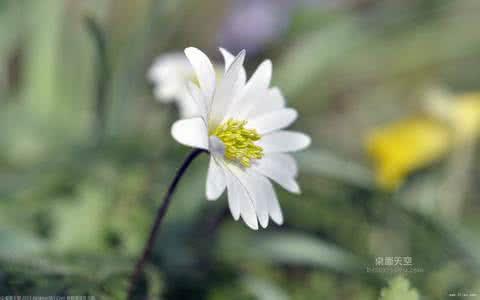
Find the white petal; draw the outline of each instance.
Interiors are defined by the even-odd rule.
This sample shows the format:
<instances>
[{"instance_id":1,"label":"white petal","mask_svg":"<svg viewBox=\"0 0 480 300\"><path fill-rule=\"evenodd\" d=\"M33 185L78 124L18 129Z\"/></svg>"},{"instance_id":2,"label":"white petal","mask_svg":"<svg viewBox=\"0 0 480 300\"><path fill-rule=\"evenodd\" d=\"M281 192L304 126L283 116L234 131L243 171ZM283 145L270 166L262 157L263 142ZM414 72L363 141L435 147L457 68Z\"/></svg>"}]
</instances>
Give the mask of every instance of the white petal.
<instances>
[{"instance_id":1,"label":"white petal","mask_svg":"<svg viewBox=\"0 0 480 300\"><path fill-rule=\"evenodd\" d=\"M268 215L269 209L268 204L270 200L268 199L276 198L275 192L270 182L264 176L258 175L257 177L256 184L257 184L255 192L257 194L256 199L257 206L260 208L256 210L261 211L261 215L258 211L257 213L258 217L259 217L259 221L262 227L265 228L268 226L268 222L269 220Z\"/></svg>"},{"instance_id":2,"label":"white petal","mask_svg":"<svg viewBox=\"0 0 480 300\"><path fill-rule=\"evenodd\" d=\"M255 212L255 208L254 207L250 201L246 201L246 199L241 199L240 202L240 208L241 216L244 221L250 228L254 230L258 230L258 225L257 216Z\"/></svg>"},{"instance_id":3,"label":"white petal","mask_svg":"<svg viewBox=\"0 0 480 300\"><path fill-rule=\"evenodd\" d=\"M213 66L211 62L207 56L203 52L198 49L193 47L185 48L185 53L193 68L195 72L202 91L205 96L210 102L213 97L215 90L216 74Z\"/></svg>"},{"instance_id":4,"label":"white petal","mask_svg":"<svg viewBox=\"0 0 480 300\"><path fill-rule=\"evenodd\" d=\"M191 82L187 82L187 88L188 94L196 106L197 107L197 111L201 117L205 120L207 119L207 112L208 110L206 101L205 97L197 85Z\"/></svg>"},{"instance_id":5,"label":"white petal","mask_svg":"<svg viewBox=\"0 0 480 300\"><path fill-rule=\"evenodd\" d=\"M182 119L195 117L203 117L196 102L187 91L183 91L185 92L183 94L179 94L177 102L177 105L179 110L180 116Z\"/></svg>"},{"instance_id":6,"label":"white petal","mask_svg":"<svg viewBox=\"0 0 480 300\"><path fill-rule=\"evenodd\" d=\"M242 181L238 177L237 175L233 173L231 168L229 167L225 169L225 172L227 180L228 190L229 207L235 220L238 219L238 210L240 215L246 224L246 225L255 230L259 229L258 228L258 224L257 215L252 197Z\"/></svg>"},{"instance_id":7,"label":"white petal","mask_svg":"<svg viewBox=\"0 0 480 300\"><path fill-rule=\"evenodd\" d=\"M248 118L252 118L286 107L286 102L284 97L280 90L276 87L275 87L268 90L264 99L255 103L255 109L251 110L248 115Z\"/></svg>"},{"instance_id":8,"label":"white petal","mask_svg":"<svg viewBox=\"0 0 480 300\"><path fill-rule=\"evenodd\" d=\"M278 152L290 152L302 150L310 145L311 141L310 137L302 133L290 131L277 131L264 136L256 143L258 146L262 147L265 153Z\"/></svg>"},{"instance_id":9,"label":"white petal","mask_svg":"<svg viewBox=\"0 0 480 300\"><path fill-rule=\"evenodd\" d=\"M189 146L203 149L208 150L208 132L205 124L202 118L197 117L193 118L176 121L172 126L171 133L175 140L180 143Z\"/></svg>"},{"instance_id":10,"label":"white petal","mask_svg":"<svg viewBox=\"0 0 480 300\"><path fill-rule=\"evenodd\" d=\"M292 156L292 155L284 153L268 153L261 159L263 160L265 159L274 161L282 166L283 169L295 178L298 176L298 166L296 161Z\"/></svg>"},{"instance_id":11,"label":"white petal","mask_svg":"<svg viewBox=\"0 0 480 300\"><path fill-rule=\"evenodd\" d=\"M256 214L261 225L265 228L268 224L268 209L267 198L270 197L270 192L268 189L268 180L264 177L256 173L241 169L239 167L230 164L228 167L231 172L239 181L245 189L249 197L249 199L253 204Z\"/></svg>"},{"instance_id":12,"label":"white petal","mask_svg":"<svg viewBox=\"0 0 480 300\"><path fill-rule=\"evenodd\" d=\"M274 197L275 197L273 188L266 178L263 176L250 170L249 169L248 175L249 173L249 185L248 189L252 196L255 200L256 211L259 222L263 228L267 228L269 219L268 216L268 199Z\"/></svg>"},{"instance_id":13,"label":"white petal","mask_svg":"<svg viewBox=\"0 0 480 300\"><path fill-rule=\"evenodd\" d=\"M226 72L222 80L219 84L217 89L210 109L209 122L209 126L212 126L214 128L221 122L225 115L227 110L231 104L234 98L236 90L235 90L240 73L242 69L245 56L245 52L243 49L234 60Z\"/></svg>"},{"instance_id":14,"label":"white petal","mask_svg":"<svg viewBox=\"0 0 480 300\"><path fill-rule=\"evenodd\" d=\"M209 137L209 149L210 153L216 157L221 158L224 156L225 150L225 144L217 137L213 135ZM216 161L219 163L222 161L218 160Z\"/></svg>"},{"instance_id":15,"label":"white petal","mask_svg":"<svg viewBox=\"0 0 480 300\"><path fill-rule=\"evenodd\" d=\"M240 201L244 201L244 197L246 197L245 192L243 188L238 181L232 174L226 172L225 177L227 185L228 201L230 211L233 217L236 222L240 217Z\"/></svg>"},{"instance_id":16,"label":"white petal","mask_svg":"<svg viewBox=\"0 0 480 300\"><path fill-rule=\"evenodd\" d=\"M266 60L260 65L247 83L242 91L242 94L234 100L234 103L231 107L228 112L227 117L231 117L241 119L246 119L250 112L255 109L255 105L268 96L268 88L270 83L272 72L272 64L270 60Z\"/></svg>"},{"instance_id":17,"label":"white petal","mask_svg":"<svg viewBox=\"0 0 480 300\"><path fill-rule=\"evenodd\" d=\"M273 197L267 199L268 201L268 206L269 214L273 221L279 225L282 225L284 221L282 211L277 197L275 193L273 193ZM269 183L271 187L271 183L269 181Z\"/></svg>"},{"instance_id":18,"label":"white petal","mask_svg":"<svg viewBox=\"0 0 480 300\"><path fill-rule=\"evenodd\" d=\"M254 129L260 134L264 134L288 127L290 125L297 119L298 115L297 111L293 109L289 108L279 110L264 114L248 120L247 127Z\"/></svg>"},{"instance_id":19,"label":"white petal","mask_svg":"<svg viewBox=\"0 0 480 300\"><path fill-rule=\"evenodd\" d=\"M226 72L233 61L234 61L235 57L234 55L229 52L229 51L225 49L220 47L219 49L224 59L225 65L225 72Z\"/></svg>"},{"instance_id":20,"label":"white petal","mask_svg":"<svg viewBox=\"0 0 480 300\"><path fill-rule=\"evenodd\" d=\"M241 184L246 187L246 189L255 199L256 208L258 219L263 228L266 228L268 225L268 214L274 222L280 225L283 223L283 215L278 201L277 196L270 181L261 175L256 173L252 170L248 170L249 179ZM265 209L267 212L267 216L265 216ZM245 186L246 183L249 186Z\"/></svg>"},{"instance_id":21,"label":"white petal","mask_svg":"<svg viewBox=\"0 0 480 300\"><path fill-rule=\"evenodd\" d=\"M219 198L225 189L226 185L225 176L221 168L215 160L213 154L210 159L208 171L207 175L206 190L206 196L208 200L215 200Z\"/></svg>"},{"instance_id":22,"label":"white petal","mask_svg":"<svg viewBox=\"0 0 480 300\"><path fill-rule=\"evenodd\" d=\"M293 193L300 194L300 189L295 179L296 173L296 169L294 169L290 166L285 166L283 159L276 159L275 155L267 154L262 159L255 161L252 167L255 171L271 179L276 182L288 191Z\"/></svg>"},{"instance_id":23,"label":"white petal","mask_svg":"<svg viewBox=\"0 0 480 300\"><path fill-rule=\"evenodd\" d=\"M223 48L219 48L220 51L224 58L225 64L225 72L226 72L235 58L235 56L225 49ZM241 86L245 85L246 79L246 72L244 67L242 66L241 70L239 74L238 82L238 87L243 87Z\"/></svg>"},{"instance_id":24,"label":"white petal","mask_svg":"<svg viewBox=\"0 0 480 300\"><path fill-rule=\"evenodd\" d=\"M272 73L272 64L270 60L266 60L261 63L252 76L248 82L249 88L249 89L256 90L266 89L269 87L271 79Z\"/></svg>"}]
</instances>

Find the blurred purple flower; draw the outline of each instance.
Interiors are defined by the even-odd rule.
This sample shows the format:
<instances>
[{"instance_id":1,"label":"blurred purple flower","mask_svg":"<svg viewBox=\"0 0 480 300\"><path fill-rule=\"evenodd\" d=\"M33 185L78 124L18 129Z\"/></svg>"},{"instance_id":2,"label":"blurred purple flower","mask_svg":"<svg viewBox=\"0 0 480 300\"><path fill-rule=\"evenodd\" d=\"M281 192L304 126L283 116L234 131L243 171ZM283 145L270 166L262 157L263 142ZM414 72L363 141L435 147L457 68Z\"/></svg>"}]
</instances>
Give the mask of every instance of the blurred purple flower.
<instances>
[{"instance_id":1,"label":"blurred purple flower","mask_svg":"<svg viewBox=\"0 0 480 300\"><path fill-rule=\"evenodd\" d=\"M233 0L232 8L223 25L219 37L219 44L228 49L237 52L242 49L246 49L248 53L256 53L262 50L281 35L287 29L290 19L290 11L298 1L292 0Z\"/></svg>"},{"instance_id":2,"label":"blurred purple flower","mask_svg":"<svg viewBox=\"0 0 480 300\"><path fill-rule=\"evenodd\" d=\"M320 7L329 7L337 5L344 0L230 0L232 4L231 9L227 16L219 33L218 41L221 46L234 52L238 52L243 49L247 49L247 53L254 54L263 50L278 39L285 32L289 25L292 13L297 8L302 6L317 9Z\"/></svg>"}]
</instances>

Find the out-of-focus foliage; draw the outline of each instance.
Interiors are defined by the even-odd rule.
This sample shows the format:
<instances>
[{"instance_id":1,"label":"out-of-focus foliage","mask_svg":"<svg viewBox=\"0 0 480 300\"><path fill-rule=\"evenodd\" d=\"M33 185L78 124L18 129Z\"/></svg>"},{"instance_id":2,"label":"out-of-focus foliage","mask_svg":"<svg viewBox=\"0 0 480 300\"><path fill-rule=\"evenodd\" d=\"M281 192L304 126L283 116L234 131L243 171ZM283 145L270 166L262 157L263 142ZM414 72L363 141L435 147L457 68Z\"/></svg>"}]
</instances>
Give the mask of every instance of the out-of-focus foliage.
<instances>
[{"instance_id":1,"label":"out-of-focus foliage","mask_svg":"<svg viewBox=\"0 0 480 300\"><path fill-rule=\"evenodd\" d=\"M381 293L380 300L418 300L419 296L416 290L410 287L409 281L404 278L399 276L391 280L388 288L382 289Z\"/></svg>"},{"instance_id":2,"label":"out-of-focus foliage","mask_svg":"<svg viewBox=\"0 0 480 300\"><path fill-rule=\"evenodd\" d=\"M196 45L221 62L217 47L248 47L246 68L249 74L265 57L273 60L274 85L279 86L300 117L293 127L312 135L312 148L298 155L302 196L293 196L276 187L286 221L284 227L269 226L267 230L256 233L233 221L226 208L226 196L213 203L204 200L207 157L198 158L181 181L158 238L153 257L140 283L137 299L361 299L409 299L446 299L451 292L478 293L480 285L480 227L479 214L478 103L472 100L480 88L478 72L480 68L480 3L476 0L363 1L349 0L279 0L275 6L240 0L83 0L0 0L0 255L0 295L93 295L101 299L123 299L128 277L143 246L162 195L188 150L172 141L169 127L178 116L177 107L158 102L146 77L147 70L158 55ZM427 114L463 136L448 142L448 150L403 174L397 189L385 191L376 181L374 164L363 145L372 130L391 126L404 119ZM400 272L405 279L396 279L385 289L393 275L392 266L383 266L384 270L371 271L378 258L410 257L416 272ZM440 88L454 97L431 107L429 91ZM434 147L428 138L420 137L421 142ZM411 150L408 138L401 146ZM247 27L237 20L249 20ZM442 134L437 143L445 142Z\"/></svg>"}]
</instances>

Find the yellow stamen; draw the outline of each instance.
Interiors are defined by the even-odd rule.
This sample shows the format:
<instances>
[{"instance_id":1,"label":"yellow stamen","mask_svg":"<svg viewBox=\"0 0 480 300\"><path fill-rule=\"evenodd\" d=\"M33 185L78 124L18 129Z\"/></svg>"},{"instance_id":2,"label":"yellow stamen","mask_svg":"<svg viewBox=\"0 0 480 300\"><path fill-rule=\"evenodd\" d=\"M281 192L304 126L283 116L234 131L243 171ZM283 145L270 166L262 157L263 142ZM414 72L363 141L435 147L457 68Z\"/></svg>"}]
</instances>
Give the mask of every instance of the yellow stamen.
<instances>
[{"instance_id":1,"label":"yellow stamen","mask_svg":"<svg viewBox=\"0 0 480 300\"><path fill-rule=\"evenodd\" d=\"M263 156L263 149L259 146L255 145L254 142L260 140L261 137L255 129L249 129L245 128L247 121L229 119L228 121L218 126L211 134L216 136L225 144L225 153L224 155L227 159L238 162L245 167L251 167L251 159L261 159Z\"/></svg>"}]
</instances>

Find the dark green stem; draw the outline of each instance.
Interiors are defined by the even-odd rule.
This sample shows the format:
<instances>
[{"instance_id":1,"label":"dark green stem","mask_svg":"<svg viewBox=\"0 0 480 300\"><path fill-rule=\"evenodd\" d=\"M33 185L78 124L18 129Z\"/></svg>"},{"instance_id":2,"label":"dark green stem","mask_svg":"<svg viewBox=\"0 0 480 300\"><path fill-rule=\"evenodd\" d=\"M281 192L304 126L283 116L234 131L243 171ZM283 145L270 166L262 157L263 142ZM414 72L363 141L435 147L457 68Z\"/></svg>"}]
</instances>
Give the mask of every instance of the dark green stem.
<instances>
[{"instance_id":1,"label":"dark green stem","mask_svg":"<svg viewBox=\"0 0 480 300\"><path fill-rule=\"evenodd\" d=\"M180 180L191 163L199 154L206 151L202 149L194 149L187 157L182 165L177 172L165 195L164 200L161 206L157 212L157 214L151 229L149 237L145 246L142 254L138 260L136 264L133 272L131 276L129 286L127 299L133 299L134 291L139 278L142 273L146 263L150 257L155 244L156 238L158 231L166 213L170 203L174 192Z\"/></svg>"}]
</instances>

